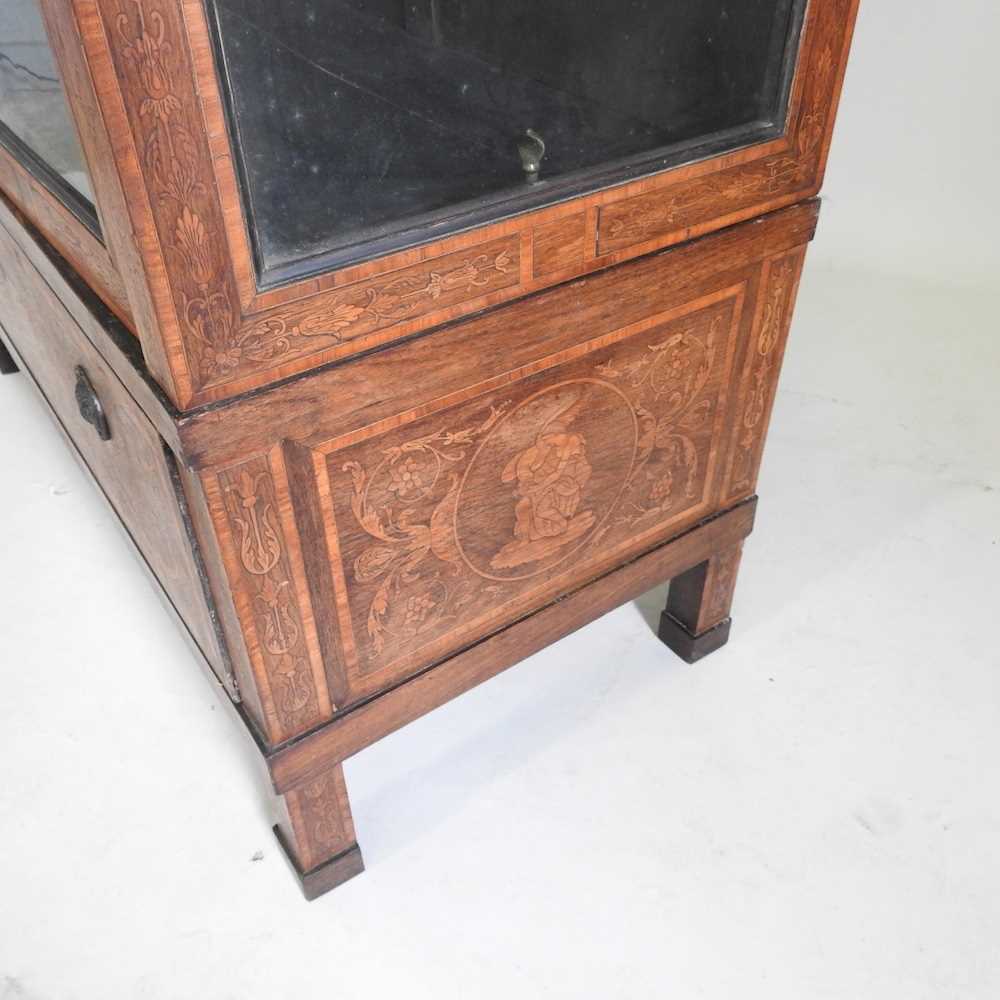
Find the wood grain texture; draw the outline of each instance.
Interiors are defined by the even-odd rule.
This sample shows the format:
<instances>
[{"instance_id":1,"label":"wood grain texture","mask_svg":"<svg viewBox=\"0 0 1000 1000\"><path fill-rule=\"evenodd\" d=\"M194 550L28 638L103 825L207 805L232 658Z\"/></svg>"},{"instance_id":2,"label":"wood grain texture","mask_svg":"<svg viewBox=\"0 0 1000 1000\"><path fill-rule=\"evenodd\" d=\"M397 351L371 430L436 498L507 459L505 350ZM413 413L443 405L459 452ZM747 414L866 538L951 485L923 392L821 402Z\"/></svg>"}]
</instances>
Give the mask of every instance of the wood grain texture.
<instances>
[{"instance_id":1,"label":"wood grain texture","mask_svg":"<svg viewBox=\"0 0 1000 1000\"><path fill-rule=\"evenodd\" d=\"M846 51L841 40L842 29L853 13L847 0L810 6L810 23L805 33L809 71L802 79L801 96L792 110L788 148L773 156L769 156L674 183L667 182L653 192L622 199L601 208L598 229L598 253L602 255L680 235L684 237L714 217L735 215L769 197L800 193L805 197L818 190L825 156L825 139L834 116Z\"/></svg>"},{"instance_id":2,"label":"wood grain texture","mask_svg":"<svg viewBox=\"0 0 1000 1000\"><path fill-rule=\"evenodd\" d=\"M315 615L317 639L325 672L326 685L332 704L343 705L349 698L348 672L345 656L352 662L356 659L352 638L350 611L345 597L347 590L336 534L328 532L327 513L330 509L331 499L328 494L329 482L325 474L323 456L286 440L283 444L285 462L293 508L300 537L305 539L302 549L304 567Z\"/></svg>"},{"instance_id":3,"label":"wood grain texture","mask_svg":"<svg viewBox=\"0 0 1000 1000\"><path fill-rule=\"evenodd\" d=\"M433 314L441 319L462 314L497 291L521 285L520 244L516 235L480 245L353 285L342 292L326 296L321 305L311 300L293 303L265 315L234 338L228 354L212 363L212 375L203 385L212 387L215 378L227 379L258 367L262 359L277 361L311 355L330 347L348 346L354 341L363 340L370 345L379 332L404 322L419 324L424 316Z\"/></svg>"},{"instance_id":4,"label":"wood grain texture","mask_svg":"<svg viewBox=\"0 0 1000 1000\"><path fill-rule=\"evenodd\" d=\"M784 330L802 249L784 245L811 235L815 206L806 206L552 292L453 328L457 342L477 345L475 364L425 342L362 359L258 398L182 422L186 452L193 460L192 431L201 421L211 447L238 431L238 452L272 457L231 464L232 444L224 442L221 463L208 462L202 476L243 505L215 505L217 532L241 558L229 557L230 580L237 593L251 575L275 574L269 594L249 589L240 617L258 673L268 742L280 743L330 717L306 698L316 689L343 709L404 680L480 636L503 627L590 578L727 507L735 453L760 456L762 421L747 421L756 360L766 345L768 393L777 375L776 333ZM300 606L311 608L316 631L310 685L305 657L290 656L283 640L269 654L253 604L273 604L273 631L280 631L279 606L297 624ZM302 560L298 601L289 606L288 569L275 566L287 529L272 523L279 493L269 471L280 455ZM371 368L368 384L352 392L339 381L364 375ZM304 409L287 413L278 400L285 391ZM281 707L304 715L279 719ZM456 379L456 391L445 391L447 375Z\"/></svg>"},{"instance_id":5,"label":"wood grain texture","mask_svg":"<svg viewBox=\"0 0 1000 1000\"><path fill-rule=\"evenodd\" d=\"M295 788L287 790L283 796L272 796L275 818L274 834L307 900L312 900L364 871L364 864L355 836L353 821L342 766L335 765Z\"/></svg>"},{"instance_id":6,"label":"wood grain texture","mask_svg":"<svg viewBox=\"0 0 1000 1000\"><path fill-rule=\"evenodd\" d=\"M304 873L319 867L331 859L357 847L354 827L342 766L334 765L318 775L284 793L286 822L279 821L278 826L297 866Z\"/></svg>"},{"instance_id":7,"label":"wood grain texture","mask_svg":"<svg viewBox=\"0 0 1000 1000\"><path fill-rule=\"evenodd\" d=\"M232 695L242 703L244 721L253 728L255 738L261 742L265 739L264 711L254 676L241 624L236 609L221 551L218 536L212 523L207 501L201 482L197 475L183 465L179 465L177 472L192 531L198 543L206 579L218 620L218 626L224 637L232 673Z\"/></svg>"},{"instance_id":8,"label":"wood grain texture","mask_svg":"<svg viewBox=\"0 0 1000 1000\"><path fill-rule=\"evenodd\" d=\"M586 259L586 249L587 221L585 212L580 212L571 216L536 227L532 232L533 250L533 264L532 273L534 278L540 278L552 274L571 272L581 267Z\"/></svg>"},{"instance_id":9,"label":"wood grain texture","mask_svg":"<svg viewBox=\"0 0 1000 1000\"><path fill-rule=\"evenodd\" d=\"M695 637L715 627L729 617L743 546L739 544L712 555L710 559L671 581L666 610Z\"/></svg>"},{"instance_id":10,"label":"wood grain texture","mask_svg":"<svg viewBox=\"0 0 1000 1000\"><path fill-rule=\"evenodd\" d=\"M688 663L695 663L725 645L730 638L731 626L730 612L742 553L742 542L713 553L707 560L671 580L667 603L659 622L658 637L670 648Z\"/></svg>"},{"instance_id":11,"label":"wood grain texture","mask_svg":"<svg viewBox=\"0 0 1000 1000\"><path fill-rule=\"evenodd\" d=\"M806 198L819 187L856 9L856 0L813 0L807 17L785 137L606 189L578 199L277 289L261 291L253 287L253 271L204 12L198 0L73 0L73 8L137 243L153 310L135 317L145 344L144 320L155 323L171 375L163 384L182 409L227 398L572 278ZM462 281L482 247L503 240L523 251L524 273L457 290L416 308L378 310L380 289L400 281L415 302L434 280Z\"/></svg>"},{"instance_id":12,"label":"wood grain texture","mask_svg":"<svg viewBox=\"0 0 1000 1000\"><path fill-rule=\"evenodd\" d=\"M268 764L276 792L280 793L310 780L392 732L499 673L622 604L705 560L710 554L739 542L752 531L756 500L751 500L694 528L675 539L580 587L553 604L490 636L486 636L454 656L360 706L337 715L326 727L268 755Z\"/></svg>"}]
</instances>

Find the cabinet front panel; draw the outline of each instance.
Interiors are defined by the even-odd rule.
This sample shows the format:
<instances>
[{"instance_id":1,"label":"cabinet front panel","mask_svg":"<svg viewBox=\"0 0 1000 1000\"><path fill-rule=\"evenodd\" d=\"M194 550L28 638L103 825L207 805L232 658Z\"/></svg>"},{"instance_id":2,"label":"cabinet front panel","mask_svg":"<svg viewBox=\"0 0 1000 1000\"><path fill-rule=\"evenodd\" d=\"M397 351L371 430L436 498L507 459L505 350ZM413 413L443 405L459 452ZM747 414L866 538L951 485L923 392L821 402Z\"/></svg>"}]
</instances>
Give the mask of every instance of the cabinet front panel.
<instances>
[{"instance_id":1,"label":"cabinet front panel","mask_svg":"<svg viewBox=\"0 0 1000 1000\"><path fill-rule=\"evenodd\" d=\"M198 416L181 427L185 455L202 477L268 717L270 742L282 742L528 615L752 495L806 242L817 217L814 203L570 284Z\"/></svg>"},{"instance_id":2,"label":"cabinet front panel","mask_svg":"<svg viewBox=\"0 0 1000 1000\"><path fill-rule=\"evenodd\" d=\"M373 693L510 623L752 493L762 433L774 387L802 254L799 249L748 268L738 281L680 305L588 338L585 329L575 345L514 370L503 383L449 405L427 406L416 414L391 417L339 438L307 445L286 441L285 453L331 696L340 708ZM508 309L508 329L517 336L519 307Z\"/></svg>"},{"instance_id":3,"label":"cabinet front panel","mask_svg":"<svg viewBox=\"0 0 1000 1000\"><path fill-rule=\"evenodd\" d=\"M326 528L339 554L336 572L344 579L350 628L346 643L362 677L408 673L471 637L501 626L566 589L569 584L650 545L706 515L718 493L719 452L744 301L742 287L674 314L660 315L580 347L563 360L497 391L325 455L321 473L328 484Z\"/></svg>"}]
</instances>

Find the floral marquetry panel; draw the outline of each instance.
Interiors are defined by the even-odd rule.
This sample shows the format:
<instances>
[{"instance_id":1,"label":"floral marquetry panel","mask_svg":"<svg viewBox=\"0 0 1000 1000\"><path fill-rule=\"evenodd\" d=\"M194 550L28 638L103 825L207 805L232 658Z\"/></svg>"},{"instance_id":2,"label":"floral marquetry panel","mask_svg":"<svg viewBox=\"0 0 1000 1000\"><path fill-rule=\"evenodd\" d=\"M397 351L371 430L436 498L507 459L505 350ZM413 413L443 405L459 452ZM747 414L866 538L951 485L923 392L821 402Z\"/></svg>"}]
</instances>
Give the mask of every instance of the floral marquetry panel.
<instances>
[{"instance_id":1,"label":"floral marquetry panel","mask_svg":"<svg viewBox=\"0 0 1000 1000\"><path fill-rule=\"evenodd\" d=\"M60 50L75 83L67 91L94 173L95 196L149 367L179 410L196 410L580 277L807 199L820 188L858 0L767 0L742 6L715 2L562 4L557 16L533 3L450 3L428 7L363 0L347 5L191 0L42 0L68 34Z\"/></svg>"},{"instance_id":2,"label":"floral marquetry panel","mask_svg":"<svg viewBox=\"0 0 1000 1000\"><path fill-rule=\"evenodd\" d=\"M718 447L728 423L728 384L736 362L745 288L739 285L680 310L654 317L582 345L510 385L381 434L378 428L347 447L318 448L327 547L334 556L334 589L343 596L339 625L350 698L422 667L476 636L509 622L578 581L689 526L710 511L718 491L723 459Z\"/></svg>"}]
</instances>

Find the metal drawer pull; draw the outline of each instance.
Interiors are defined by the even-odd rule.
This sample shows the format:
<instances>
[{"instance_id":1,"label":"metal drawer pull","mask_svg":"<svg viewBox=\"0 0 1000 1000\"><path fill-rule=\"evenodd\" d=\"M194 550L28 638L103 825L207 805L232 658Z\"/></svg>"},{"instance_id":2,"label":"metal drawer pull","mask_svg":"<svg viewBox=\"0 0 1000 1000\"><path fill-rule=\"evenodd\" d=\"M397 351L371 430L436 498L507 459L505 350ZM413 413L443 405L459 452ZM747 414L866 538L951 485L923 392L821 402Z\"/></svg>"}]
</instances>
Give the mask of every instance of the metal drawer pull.
<instances>
[{"instance_id":1,"label":"metal drawer pull","mask_svg":"<svg viewBox=\"0 0 1000 1000\"><path fill-rule=\"evenodd\" d=\"M75 396L81 417L88 423L94 426L101 440L106 441L110 440L112 436L111 431L104 408L84 367L76 365L75 372L76 379Z\"/></svg>"}]
</instances>

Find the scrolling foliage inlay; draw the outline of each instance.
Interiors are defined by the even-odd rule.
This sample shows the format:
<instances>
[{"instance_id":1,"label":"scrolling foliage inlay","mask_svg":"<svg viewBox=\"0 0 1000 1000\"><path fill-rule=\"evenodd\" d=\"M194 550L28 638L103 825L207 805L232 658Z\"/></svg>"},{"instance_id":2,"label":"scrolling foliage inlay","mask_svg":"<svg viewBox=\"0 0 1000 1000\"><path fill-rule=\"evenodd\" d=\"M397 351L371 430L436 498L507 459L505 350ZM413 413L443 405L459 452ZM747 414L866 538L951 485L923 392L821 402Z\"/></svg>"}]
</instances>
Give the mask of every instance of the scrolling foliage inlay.
<instances>
[{"instance_id":1,"label":"scrolling foliage inlay","mask_svg":"<svg viewBox=\"0 0 1000 1000\"><path fill-rule=\"evenodd\" d=\"M181 267L165 261L186 354L186 364L196 392L232 381L269 364L313 353L425 314L476 299L520 282L519 239L510 237L410 267L304 304L245 322L233 276L207 139L192 75L180 4L153 3L149 0L100 0L106 10L110 49L125 90L136 96L126 103L161 248Z\"/></svg>"},{"instance_id":2,"label":"scrolling foliage inlay","mask_svg":"<svg viewBox=\"0 0 1000 1000\"><path fill-rule=\"evenodd\" d=\"M438 258L373 280L361 282L323 299L322 303L307 303L304 308L287 307L282 312L264 319L251 328L250 335L263 344L268 344L275 358L290 352L302 353L302 346L311 342L310 351L337 345L428 313L474 299L520 282L519 240L515 237L472 248L467 252Z\"/></svg>"},{"instance_id":3,"label":"scrolling foliage inlay","mask_svg":"<svg viewBox=\"0 0 1000 1000\"><path fill-rule=\"evenodd\" d=\"M566 572L589 560L597 562L704 509L713 479L712 445L721 427L739 300L726 299L675 320L670 320L485 397L329 455L328 464L351 617L363 672L378 670L455 631L471 628L478 621L516 614L521 601L536 600Z\"/></svg>"}]
</instances>

